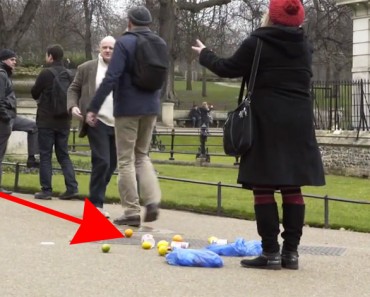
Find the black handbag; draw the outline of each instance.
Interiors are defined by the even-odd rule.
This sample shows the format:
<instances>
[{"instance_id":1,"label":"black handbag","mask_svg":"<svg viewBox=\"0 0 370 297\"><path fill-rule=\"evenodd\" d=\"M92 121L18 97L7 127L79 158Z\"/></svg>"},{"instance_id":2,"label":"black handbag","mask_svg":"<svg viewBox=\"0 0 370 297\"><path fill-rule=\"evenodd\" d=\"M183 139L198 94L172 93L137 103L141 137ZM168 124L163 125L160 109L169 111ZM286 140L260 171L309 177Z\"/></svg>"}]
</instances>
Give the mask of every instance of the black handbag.
<instances>
[{"instance_id":1,"label":"black handbag","mask_svg":"<svg viewBox=\"0 0 370 297\"><path fill-rule=\"evenodd\" d=\"M252 144L253 138L251 103L251 96L253 91L262 45L262 41L258 39L250 76L247 93L244 99L243 99L246 80L246 76L244 76L241 84L238 101L238 107L233 111L229 113L223 128L223 145L225 154L232 156L242 156L248 151Z\"/></svg>"}]
</instances>

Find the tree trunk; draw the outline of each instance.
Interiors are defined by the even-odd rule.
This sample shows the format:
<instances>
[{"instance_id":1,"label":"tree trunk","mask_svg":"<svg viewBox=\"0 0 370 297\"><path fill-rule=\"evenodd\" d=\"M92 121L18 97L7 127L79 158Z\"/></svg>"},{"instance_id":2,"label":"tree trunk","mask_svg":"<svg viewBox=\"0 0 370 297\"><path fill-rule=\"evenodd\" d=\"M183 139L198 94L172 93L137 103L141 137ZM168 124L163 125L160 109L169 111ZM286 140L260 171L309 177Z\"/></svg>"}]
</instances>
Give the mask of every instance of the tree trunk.
<instances>
[{"instance_id":1,"label":"tree trunk","mask_svg":"<svg viewBox=\"0 0 370 297\"><path fill-rule=\"evenodd\" d=\"M176 96L174 90L174 64L173 49L174 37L175 19L175 15L176 5L174 0L160 0L159 19L159 34L167 43L170 59L168 79L165 90L163 92L162 100L166 101L170 101L172 102L176 101Z\"/></svg>"},{"instance_id":2,"label":"tree trunk","mask_svg":"<svg viewBox=\"0 0 370 297\"><path fill-rule=\"evenodd\" d=\"M202 97L207 97L207 87L206 72L206 68L204 67L202 67Z\"/></svg>"},{"instance_id":3,"label":"tree trunk","mask_svg":"<svg viewBox=\"0 0 370 297\"><path fill-rule=\"evenodd\" d=\"M186 81L186 91L192 91L192 61L188 59L187 60L187 64Z\"/></svg>"},{"instance_id":4,"label":"tree trunk","mask_svg":"<svg viewBox=\"0 0 370 297\"><path fill-rule=\"evenodd\" d=\"M22 14L18 20L11 29L7 29L5 22L3 12L1 5L0 6L0 48L9 48L16 49L19 41L30 26L33 20L40 5L41 0L28 0Z\"/></svg>"},{"instance_id":5,"label":"tree trunk","mask_svg":"<svg viewBox=\"0 0 370 297\"><path fill-rule=\"evenodd\" d=\"M84 6L85 29L85 34L84 38L85 46L85 56L87 60L91 60L92 58L92 52L91 35L92 37L91 31L91 27L93 11L93 5L92 3L90 8L89 5L89 0L84 0L83 4Z\"/></svg>"}]
</instances>

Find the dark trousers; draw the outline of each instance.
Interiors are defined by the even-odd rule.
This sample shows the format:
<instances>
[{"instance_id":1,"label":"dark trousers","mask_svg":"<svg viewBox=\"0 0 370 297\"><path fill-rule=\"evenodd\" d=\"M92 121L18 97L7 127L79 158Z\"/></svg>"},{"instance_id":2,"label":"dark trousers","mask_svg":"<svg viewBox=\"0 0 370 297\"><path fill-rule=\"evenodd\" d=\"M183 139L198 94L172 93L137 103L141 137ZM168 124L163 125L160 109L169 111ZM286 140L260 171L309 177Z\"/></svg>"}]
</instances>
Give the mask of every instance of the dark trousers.
<instances>
[{"instance_id":1,"label":"dark trousers","mask_svg":"<svg viewBox=\"0 0 370 297\"><path fill-rule=\"evenodd\" d=\"M20 131L27 132L27 141L28 155L33 155L38 154L39 148L38 150L37 133L38 130L35 121L25 117L17 116L9 122L5 123L0 121L0 185L1 187L2 175L2 162L4 158L6 151L8 140L10 136L12 131Z\"/></svg>"},{"instance_id":2,"label":"dark trousers","mask_svg":"<svg viewBox=\"0 0 370 297\"><path fill-rule=\"evenodd\" d=\"M88 127L87 134L91 150L91 155L92 171L90 181L90 201L97 207L103 207L105 196L107 186L117 166L117 159L114 127L107 126L103 122L99 121L96 127Z\"/></svg>"},{"instance_id":3,"label":"dark trousers","mask_svg":"<svg viewBox=\"0 0 370 297\"><path fill-rule=\"evenodd\" d=\"M78 184L76 180L74 170L68 151L68 145L69 129L62 129L40 128L39 129L38 137L40 156L40 167L39 174L41 187L42 191L52 193L52 159L53 147L54 147L57 160L61 167L64 177L67 192L73 193L78 192Z\"/></svg>"},{"instance_id":4,"label":"dark trousers","mask_svg":"<svg viewBox=\"0 0 370 297\"><path fill-rule=\"evenodd\" d=\"M199 125L200 119L199 119L195 117L190 118L192 119L192 127L194 128L195 127L199 127Z\"/></svg>"}]
</instances>

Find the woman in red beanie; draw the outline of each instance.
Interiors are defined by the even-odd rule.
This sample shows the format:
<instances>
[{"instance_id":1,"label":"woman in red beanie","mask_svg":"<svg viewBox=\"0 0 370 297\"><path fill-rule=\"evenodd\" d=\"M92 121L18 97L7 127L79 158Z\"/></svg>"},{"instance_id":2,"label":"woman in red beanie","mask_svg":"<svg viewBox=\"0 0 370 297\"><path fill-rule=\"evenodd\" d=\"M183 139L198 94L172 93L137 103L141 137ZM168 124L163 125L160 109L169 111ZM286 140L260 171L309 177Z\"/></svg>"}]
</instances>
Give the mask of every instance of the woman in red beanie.
<instances>
[{"instance_id":1,"label":"woman in red beanie","mask_svg":"<svg viewBox=\"0 0 370 297\"><path fill-rule=\"evenodd\" d=\"M262 239L263 252L258 258L241 260L242 267L272 269L277 270L282 268L298 269L298 249L304 223L305 206L301 190L303 185L320 186L325 184L324 172L320 152L316 141L310 91L312 51L301 26L304 20L304 8L299 0L271 0L268 11L261 27L253 31L230 58L220 58L197 39L193 50L199 54L199 63L219 76L232 78L246 76L248 81L258 38L262 41L262 48L251 106L253 117L253 144L247 153L241 157L238 178L238 183L253 191L254 196L257 230ZM278 238L280 232L278 208L274 196L276 190L280 190L282 197L282 220L283 230L281 234L283 241L281 253Z\"/></svg>"}]
</instances>

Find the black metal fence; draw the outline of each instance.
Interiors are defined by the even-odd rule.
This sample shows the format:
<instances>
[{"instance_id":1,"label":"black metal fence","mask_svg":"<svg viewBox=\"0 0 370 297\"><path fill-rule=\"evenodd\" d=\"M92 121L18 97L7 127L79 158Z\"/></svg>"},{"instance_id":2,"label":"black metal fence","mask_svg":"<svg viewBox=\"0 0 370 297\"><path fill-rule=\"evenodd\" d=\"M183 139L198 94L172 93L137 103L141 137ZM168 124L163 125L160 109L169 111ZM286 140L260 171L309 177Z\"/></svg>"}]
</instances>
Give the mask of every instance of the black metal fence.
<instances>
[{"instance_id":1,"label":"black metal fence","mask_svg":"<svg viewBox=\"0 0 370 297\"><path fill-rule=\"evenodd\" d=\"M313 107L315 126L316 129L325 130L336 130L340 129L345 130L369 131L370 115L370 81L358 80L360 81L326 81L324 82L316 81L312 83L311 92L313 100Z\"/></svg>"},{"instance_id":2,"label":"black metal fence","mask_svg":"<svg viewBox=\"0 0 370 297\"><path fill-rule=\"evenodd\" d=\"M240 185L224 184L220 181L221 182L208 182L196 180L185 179L162 176L157 176L161 180L165 180L174 182L178 182L195 184L207 186L214 186L216 189L215 197L217 205L216 211L216 215L220 216L224 215L222 203L222 189L227 188L232 188L242 190L244 190ZM324 228L330 228L329 217L329 201L353 204L370 205L370 201L345 199L346 198L331 197L327 195L323 196L306 194L303 194L303 196L309 198L323 200L323 205L324 213L323 224ZM9 165L15 167L15 174L13 190L16 191L22 190L19 184L21 172L21 167L26 168L26 164L17 163L9 162L3 162L3 165ZM91 174L91 170L81 169L75 168L75 172L82 173ZM61 168L52 168L56 171L61 171ZM117 175L116 171L113 175Z\"/></svg>"}]
</instances>

